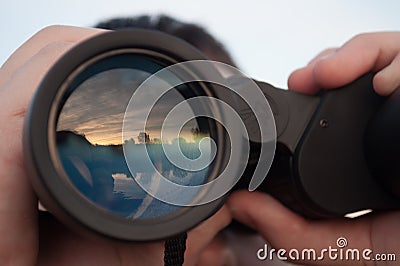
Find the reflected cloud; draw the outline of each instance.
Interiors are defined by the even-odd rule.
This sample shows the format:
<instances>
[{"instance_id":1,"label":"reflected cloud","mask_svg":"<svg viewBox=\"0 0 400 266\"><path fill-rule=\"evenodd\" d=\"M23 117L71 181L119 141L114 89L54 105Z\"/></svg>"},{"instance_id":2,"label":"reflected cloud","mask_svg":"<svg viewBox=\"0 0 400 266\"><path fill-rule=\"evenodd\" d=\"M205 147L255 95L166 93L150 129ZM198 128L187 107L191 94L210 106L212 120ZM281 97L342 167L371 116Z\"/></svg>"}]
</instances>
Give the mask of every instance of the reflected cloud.
<instances>
[{"instance_id":1,"label":"reflected cloud","mask_svg":"<svg viewBox=\"0 0 400 266\"><path fill-rule=\"evenodd\" d=\"M151 74L149 73L135 69L120 68L105 71L91 77L78 86L66 101L59 116L57 127L57 131L71 131L85 136L88 141L95 145L117 145L121 144L126 140L133 139L136 141L146 122L145 131L150 135L152 139L161 139L161 127L167 114L177 104L186 99L176 90L171 90L162 97L154 107L147 121L143 119L144 114L155 94L154 90L148 89L145 96L135 108L125 115L129 124L126 128L126 139L122 141L122 125L126 109L130 99L139 85ZM183 128L179 136L169 133L174 131L177 125L164 125L165 132L163 142L169 142L178 137L184 138L188 142L194 142L191 130L199 127L194 119L188 123ZM168 86L168 83L164 82L161 86Z\"/></svg>"}]
</instances>

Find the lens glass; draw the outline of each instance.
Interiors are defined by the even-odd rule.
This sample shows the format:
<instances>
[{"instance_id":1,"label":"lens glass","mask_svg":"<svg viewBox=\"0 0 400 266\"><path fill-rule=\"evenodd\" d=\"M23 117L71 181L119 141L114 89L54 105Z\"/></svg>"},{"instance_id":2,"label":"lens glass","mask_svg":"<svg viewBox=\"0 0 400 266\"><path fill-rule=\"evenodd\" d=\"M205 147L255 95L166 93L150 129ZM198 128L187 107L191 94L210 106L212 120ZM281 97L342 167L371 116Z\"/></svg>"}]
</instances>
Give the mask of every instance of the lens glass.
<instances>
[{"instance_id":1,"label":"lens glass","mask_svg":"<svg viewBox=\"0 0 400 266\"><path fill-rule=\"evenodd\" d=\"M163 64L144 56L132 54L110 56L91 64L73 78L67 85L59 112L56 130L56 143L59 159L67 177L66 181L86 200L102 210L118 216L136 219L148 219L170 215L178 211L181 207L162 202L147 194L138 184L136 180L151 182L151 186L157 189L158 181L154 176L156 171L169 180L177 184L191 186L207 183L210 166L200 170L191 171L177 167L167 159L163 150L171 149L173 154L177 146L187 158L193 160L200 156L199 143L201 141L203 155L211 159L212 155L211 146L209 142L212 132L208 119L199 117L185 122L178 130L172 125L164 125L164 133L161 134L163 123L168 113L178 104L185 101L194 91L189 85L181 85L168 91L154 105L146 121L139 121L142 117L143 109L149 107L147 99L151 98L152 90L148 89L148 95L142 94L139 103L129 115L134 118L129 123L137 123L138 127L132 126L128 137L122 136L122 128L127 105L135 91L143 81L154 73L163 68ZM129 169L124 156L124 147L128 149L131 155L137 159L134 169ZM144 147L151 159L152 167L142 162ZM145 127L140 126L145 122ZM173 135L178 131L179 135Z\"/></svg>"}]
</instances>

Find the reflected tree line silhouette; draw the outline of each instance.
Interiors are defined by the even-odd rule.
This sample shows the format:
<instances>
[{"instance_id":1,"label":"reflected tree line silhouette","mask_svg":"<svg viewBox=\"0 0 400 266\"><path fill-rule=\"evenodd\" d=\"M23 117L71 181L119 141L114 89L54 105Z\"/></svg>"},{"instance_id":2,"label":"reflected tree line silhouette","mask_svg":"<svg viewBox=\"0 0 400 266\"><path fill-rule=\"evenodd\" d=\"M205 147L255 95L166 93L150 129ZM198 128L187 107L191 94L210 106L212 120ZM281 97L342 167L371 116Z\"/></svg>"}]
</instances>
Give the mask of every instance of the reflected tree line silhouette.
<instances>
[{"instance_id":1,"label":"reflected tree line silhouette","mask_svg":"<svg viewBox=\"0 0 400 266\"><path fill-rule=\"evenodd\" d=\"M84 134L71 131L57 131L56 140L59 157L70 183L85 197L100 207L117 215L132 218L148 196L144 190L136 183L135 178L140 178L145 182L153 182L155 169L147 167L144 162L143 145L146 145L146 149L153 164L159 173L173 182L184 185L199 185L204 183L207 175L207 168L196 172L192 172L178 168L169 161L163 151L163 145L168 148L179 147L184 155L190 159L196 159L200 154L198 143L201 134L198 129L192 128L193 142L188 142L183 138L175 138L171 144L162 143L158 138L151 139L149 134L145 132L139 132L137 144L133 138L125 140L124 144L111 144L107 145L93 144L87 140ZM166 214L177 208L154 199L151 206L142 216L152 217ZM124 156L124 148L135 157L136 164L133 169L129 169ZM126 176L124 184L128 184L121 190L116 190L115 181L115 175ZM172 145L175 141L180 141L178 146Z\"/></svg>"}]
</instances>

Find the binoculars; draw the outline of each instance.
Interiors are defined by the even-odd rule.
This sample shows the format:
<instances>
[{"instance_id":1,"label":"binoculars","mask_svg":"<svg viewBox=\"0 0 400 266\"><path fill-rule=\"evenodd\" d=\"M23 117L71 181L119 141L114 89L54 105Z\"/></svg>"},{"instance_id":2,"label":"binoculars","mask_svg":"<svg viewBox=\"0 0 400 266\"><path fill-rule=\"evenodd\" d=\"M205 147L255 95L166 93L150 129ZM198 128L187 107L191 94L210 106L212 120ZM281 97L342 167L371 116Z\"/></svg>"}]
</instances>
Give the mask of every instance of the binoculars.
<instances>
[{"instance_id":1,"label":"binoculars","mask_svg":"<svg viewBox=\"0 0 400 266\"><path fill-rule=\"evenodd\" d=\"M400 205L399 164L399 141L400 129L395 115L400 113L399 92L387 97L378 96L372 88L372 72L342 88L322 92L318 95L311 96L276 88L266 83L251 79L235 68L221 63L210 61L194 47L176 38L159 32L144 30L126 30L101 34L83 42L64 55L49 71L41 83L32 101L26 117L24 132L25 158L33 186L42 204L61 221L70 226L124 241L147 241L165 239L186 231L208 218L221 207L230 191L237 189L256 190L272 194L288 207L308 218L332 218L363 209L383 210L399 209Z\"/></svg>"}]
</instances>

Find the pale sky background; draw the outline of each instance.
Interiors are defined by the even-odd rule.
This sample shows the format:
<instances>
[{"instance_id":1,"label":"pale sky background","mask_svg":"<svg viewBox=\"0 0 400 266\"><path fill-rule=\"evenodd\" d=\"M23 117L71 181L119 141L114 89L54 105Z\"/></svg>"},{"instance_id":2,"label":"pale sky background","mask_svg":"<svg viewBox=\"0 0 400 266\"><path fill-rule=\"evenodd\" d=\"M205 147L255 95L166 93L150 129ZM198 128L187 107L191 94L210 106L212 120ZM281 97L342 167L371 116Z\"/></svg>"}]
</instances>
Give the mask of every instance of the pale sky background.
<instances>
[{"instance_id":1,"label":"pale sky background","mask_svg":"<svg viewBox=\"0 0 400 266\"><path fill-rule=\"evenodd\" d=\"M174 1L150 0L141 1L129 0L78 0L60 1L40 0L30 1L14 0L10 1L0 0L0 20L1 34L0 65L4 62L13 51L35 32L48 25L59 24L82 26L90 26L102 19L116 16L165 13L183 20L202 24L223 42L231 52L241 68L250 76L269 82L278 87L286 87L286 80L291 71L307 63L313 56L326 47L339 46L357 33L370 31L393 30L400 30L400 21L398 14L400 2L395 0L382 1L370 0L353 0L321 1L315 0L291 1L287 0L273 1L257 1L253 0L239 1L218 1L214 0L192 1L178 0Z\"/></svg>"}]
</instances>

